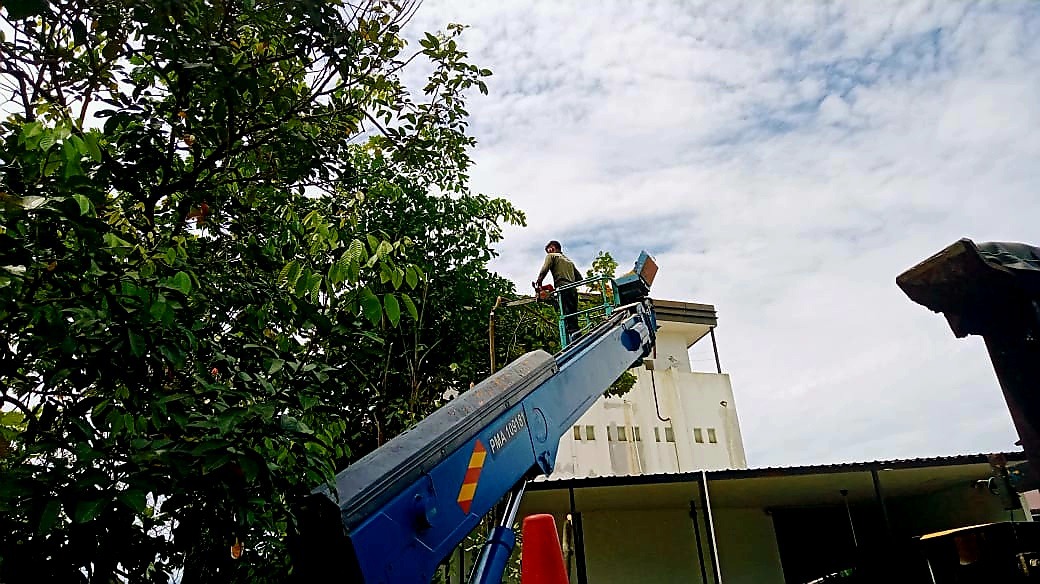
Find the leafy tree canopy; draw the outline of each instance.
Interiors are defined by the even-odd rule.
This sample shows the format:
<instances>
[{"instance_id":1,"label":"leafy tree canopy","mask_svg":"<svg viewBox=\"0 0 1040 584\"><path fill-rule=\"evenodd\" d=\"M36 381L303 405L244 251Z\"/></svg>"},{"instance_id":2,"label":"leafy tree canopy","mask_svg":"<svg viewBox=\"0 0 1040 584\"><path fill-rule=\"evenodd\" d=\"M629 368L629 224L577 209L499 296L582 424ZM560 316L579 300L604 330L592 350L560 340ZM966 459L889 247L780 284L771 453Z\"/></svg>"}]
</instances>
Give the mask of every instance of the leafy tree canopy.
<instances>
[{"instance_id":1,"label":"leafy tree canopy","mask_svg":"<svg viewBox=\"0 0 1040 584\"><path fill-rule=\"evenodd\" d=\"M482 342L489 300L512 289L485 268L503 223L523 223L523 215L505 201L469 193L465 92L484 91L488 71L471 64L456 42L462 26L424 35L411 50L400 31L416 8L415 2L270 2L251 0L126 0L118 2L16 0L0 10L0 89L6 96L0 132L0 566L0 580L113 581L282 581L292 569L282 541L294 527L294 501L333 472L431 410L444 386L480 378L487 369ZM418 92L404 86L399 74L413 58L427 62L432 73Z\"/></svg>"}]
</instances>

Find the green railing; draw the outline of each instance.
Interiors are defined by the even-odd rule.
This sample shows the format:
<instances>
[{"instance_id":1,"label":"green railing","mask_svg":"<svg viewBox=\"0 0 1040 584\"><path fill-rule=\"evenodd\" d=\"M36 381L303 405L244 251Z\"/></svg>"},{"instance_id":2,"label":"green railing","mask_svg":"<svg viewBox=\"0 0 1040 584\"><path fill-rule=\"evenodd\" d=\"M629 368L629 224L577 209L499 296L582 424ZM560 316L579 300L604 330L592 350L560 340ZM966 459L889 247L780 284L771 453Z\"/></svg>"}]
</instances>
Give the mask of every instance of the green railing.
<instances>
[{"instance_id":1,"label":"green railing","mask_svg":"<svg viewBox=\"0 0 1040 584\"><path fill-rule=\"evenodd\" d=\"M594 276L577 282L559 287L555 290L559 333L561 348L565 348L577 338L583 335L610 316L613 310L619 306L619 296L616 284L612 278L605 276ZM586 287L590 290L583 295L579 290L578 304L579 310L573 313L565 313L563 309L561 292L570 289L578 289ZM579 329L573 338L568 338L564 319L575 316L578 318ZM586 307L582 307L584 299Z\"/></svg>"}]
</instances>

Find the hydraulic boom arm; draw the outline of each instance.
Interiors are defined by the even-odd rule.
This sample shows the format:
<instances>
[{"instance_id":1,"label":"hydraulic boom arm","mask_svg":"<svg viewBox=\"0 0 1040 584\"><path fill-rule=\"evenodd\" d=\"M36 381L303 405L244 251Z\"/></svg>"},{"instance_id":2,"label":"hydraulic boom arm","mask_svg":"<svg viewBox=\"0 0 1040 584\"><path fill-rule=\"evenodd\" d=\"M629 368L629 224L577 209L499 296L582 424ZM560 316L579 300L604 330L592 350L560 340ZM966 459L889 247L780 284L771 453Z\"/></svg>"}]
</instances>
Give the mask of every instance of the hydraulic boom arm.
<instances>
[{"instance_id":1,"label":"hydraulic boom arm","mask_svg":"<svg viewBox=\"0 0 1040 584\"><path fill-rule=\"evenodd\" d=\"M403 433L336 475L335 490L321 489L311 497L301 521L302 538L295 547L300 578L313 581L320 575L335 574L344 582L386 583L395 582L429 582L438 566L502 498L509 494L514 512L526 480L552 471L560 439L619 375L648 355L655 341L656 321L647 295L652 278L630 278L625 299L632 302L615 310L610 318L555 357L543 351L530 352L434 412L408 432ZM644 254L640 260L657 271L652 259ZM512 535L507 524L508 539L505 554L512 548Z\"/></svg>"}]
</instances>

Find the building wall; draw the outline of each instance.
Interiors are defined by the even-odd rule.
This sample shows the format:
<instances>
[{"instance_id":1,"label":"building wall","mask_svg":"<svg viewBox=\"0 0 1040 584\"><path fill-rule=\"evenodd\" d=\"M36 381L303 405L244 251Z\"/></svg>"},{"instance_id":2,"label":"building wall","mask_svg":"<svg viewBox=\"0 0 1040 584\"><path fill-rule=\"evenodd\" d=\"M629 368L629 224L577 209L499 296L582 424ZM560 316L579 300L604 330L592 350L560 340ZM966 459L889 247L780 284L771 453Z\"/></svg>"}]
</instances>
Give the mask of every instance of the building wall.
<instances>
[{"instance_id":1,"label":"building wall","mask_svg":"<svg viewBox=\"0 0 1040 584\"><path fill-rule=\"evenodd\" d=\"M697 544L692 522L686 509L651 509L645 510L607 510L582 513L588 581L600 584L629 584L633 582L671 584L701 582L701 570L698 563ZM771 519L760 509L723 508L713 513L724 583L729 584L783 584L784 580ZM708 582L712 582L711 550L707 532L701 523L701 542Z\"/></svg>"},{"instance_id":2,"label":"building wall","mask_svg":"<svg viewBox=\"0 0 1040 584\"><path fill-rule=\"evenodd\" d=\"M684 334L670 333L665 326L659 333L655 369L652 373L642 367L632 370L637 376L637 383L624 397L602 397L578 422L577 437L573 430L562 438L553 477L585 477L736 468L747 468L733 392L728 374L692 373Z\"/></svg>"},{"instance_id":3,"label":"building wall","mask_svg":"<svg viewBox=\"0 0 1040 584\"><path fill-rule=\"evenodd\" d=\"M771 518L761 508L722 508L712 511L724 584L785 584L778 546Z\"/></svg>"},{"instance_id":4,"label":"building wall","mask_svg":"<svg viewBox=\"0 0 1040 584\"><path fill-rule=\"evenodd\" d=\"M610 510L583 512L582 517L588 582L600 584L664 584L698 582L700 572L697 562L696 545L691 521L684 509L656 509L652 510Z\"/></svg>"}]
</instances>

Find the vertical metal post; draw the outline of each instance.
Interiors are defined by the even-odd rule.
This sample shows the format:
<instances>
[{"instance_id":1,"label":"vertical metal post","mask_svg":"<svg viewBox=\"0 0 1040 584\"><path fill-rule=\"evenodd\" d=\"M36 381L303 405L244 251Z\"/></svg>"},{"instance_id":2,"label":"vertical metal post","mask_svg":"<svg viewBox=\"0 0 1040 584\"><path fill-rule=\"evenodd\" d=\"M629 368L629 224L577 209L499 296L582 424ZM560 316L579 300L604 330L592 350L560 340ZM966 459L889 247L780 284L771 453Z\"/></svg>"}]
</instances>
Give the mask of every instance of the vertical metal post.
<instances>
[{"instance_id":1,"label":"vertical metal post","mask_svg":"<svg viewBox=\"0 0 1040 584\"><path fill-rule=\"evenodd\" d=\"M851 511L847 497L848 493L848 489L842 489L839 491L842 496L847 513L850 529L853 540L854 548L858 550L858 543Z\"/></svg>"},{"instance_id":2,"label":"vertical metal post","mask_svg":"<svg viewBox=\"0 0 1040 584\"><path fill-rule=\"evenodd\" d=\"M695 501L691 500L689 514L693 524L697 550L697 561L701 577L700 584L707 584L708 580L704 560L702 543L698 518Z\"/></svg>"},{"instance_id":3,"label":"vertical metal post","mask_svg":"<svg viewBox=\"0 0 1040 584\"><path fill-rule=\"evenodd\" d=\"M712 326L709 330L716 365L717 369L717 373L721 374L722 372L719 355L717 347L716 339L714 331L715 326Z\"/></svg>"},{"instance_id":4,"label":"vertical metal post","mask_svg":"<svg viewBox=\"0 0 1040 584\"><path fill-rule=\"evenodd\" d=\"M588 584L585 552L584 547L583 530L581 513L576 511L574 492L573 488L569 488L570 509L573 523L574 535L574 543L576 562L576 574L578 584Z\"/></svg>"},{"instance_id":5,"label":"vertical metal post","mask_svg":"<svg viewBox=\"0 0 1040 584\"><path fill-rule=\"evenodd\" d=\"M562 295L560 290L556 290L556 298L558 319L559 339L560 337L561 350L566 348L568 344L568 336L566 332L563 308L562 303Z\"/></svg>"},{"instance_id":6,"label":"vertical metal post","mask_svg":"<svg viewBox=\"0 0 1040 584\"><path fill-rule=\"evenodd\" d=\"M872 469L871 473L876 499L880 505L881 509L887 537L890 541L892 537L892 530L888 511L880 482L878 473L876 469Z\"/></svg>"},{"instance_id":7,"label":"vertical metal post","mask_svg":"<svg viewBox=\"0 0 1040 584\"><path fill-rule=\"evenodd\" d=\"M706 518L706 536L711 552L713 580L715 584L722 584L721 570L718 553L713 519L708 488L706 471L701 470L701 477L699 482L701 499Z\"/></svg>"},{"instance_id":8,"label":"vertical metal post","mask_svg":"<svg viewBox=\"0 0 1040 584\"><path fill-rule=\"evenodd\" d=\"M465 566L465 556L464 541L459 544L458 549L458 584L464 584L466 571Z\"/></svg>"},{"instance_id":9,"label":"vertical metal post","mask_svg":"<svg viewBox=\"0 0 1040 584\"><path fill-rule=\"evenodd\" d=\"M496 312L500 305L503 298L499 295L489 315L489 342L490 364L490 373L494 374L496 367L495 342L495 332Z\"/></svg>"}]
</instances>

